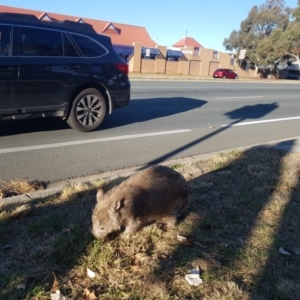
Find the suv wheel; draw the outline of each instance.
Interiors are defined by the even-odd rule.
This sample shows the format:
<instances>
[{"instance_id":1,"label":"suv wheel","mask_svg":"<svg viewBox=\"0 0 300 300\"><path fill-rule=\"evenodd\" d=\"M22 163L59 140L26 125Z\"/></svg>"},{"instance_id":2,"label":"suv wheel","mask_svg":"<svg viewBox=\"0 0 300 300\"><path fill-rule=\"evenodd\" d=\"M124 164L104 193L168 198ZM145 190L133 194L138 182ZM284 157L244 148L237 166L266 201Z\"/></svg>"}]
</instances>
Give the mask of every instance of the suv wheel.
<instances>
[{"instance_id":1,"label":"suv wheel","mask_svg":"<svg viewBox=\"0 0 300 300\"><path fill-rule=\"evenodd\" d=\"M84 132L92 131L99 127L103 121L106 115L107 111L107 105L105 100L101 93L97 89L93 88L88 88L79 93L74 100L72 106L67 122L71 128Z\"/></svg>"}]
</instances>

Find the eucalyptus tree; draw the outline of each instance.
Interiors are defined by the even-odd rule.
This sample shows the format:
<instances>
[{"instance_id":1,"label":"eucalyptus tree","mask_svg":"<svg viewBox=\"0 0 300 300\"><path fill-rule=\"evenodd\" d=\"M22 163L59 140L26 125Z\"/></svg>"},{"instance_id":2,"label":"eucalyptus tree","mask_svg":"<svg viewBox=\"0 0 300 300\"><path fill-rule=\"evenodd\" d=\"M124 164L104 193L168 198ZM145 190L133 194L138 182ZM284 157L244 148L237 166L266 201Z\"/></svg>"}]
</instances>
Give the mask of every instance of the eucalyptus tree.
<instances>
[{"instance_id":1,"label":"eucalyptus tree","mask_svg":"<svg viewBox=\"0 0 300 300\"><path fill-rule=\"evenodd\" d=\"M259 41L257 49L258 55L260 59L260 63L265 64L270 64L282 61L288 64L292 63L299 65L300 45L300 0L298 0L298 6L291 10L291 18L289 23L285 30L281 28L277 28L271 32L271 35L260 41Z\"/></svg>"},{"instance_id":2,"label":"eucalyptus tree","mask_svg":"<svg viewBox=\"0 0 300 300\"><path fill-rule=\"evenodd\" d=\"M238 30L233 30L228 38L225 38L223 44L226 50L230 51L234 51L238 53L241 49L245 49L247 62L249 62L253 65L259 65L277 57L274 51L272 42L287 29L290 20L291 10L286 4L284 0L267 0L261 6L253 6L248 14L247 18L241 22L240 29ZM264 50L267 52L274 52L274 56L270 57L261 58L259 50ZM260 42L264 40L264 44Z\"/></svg>"}]
</instances>

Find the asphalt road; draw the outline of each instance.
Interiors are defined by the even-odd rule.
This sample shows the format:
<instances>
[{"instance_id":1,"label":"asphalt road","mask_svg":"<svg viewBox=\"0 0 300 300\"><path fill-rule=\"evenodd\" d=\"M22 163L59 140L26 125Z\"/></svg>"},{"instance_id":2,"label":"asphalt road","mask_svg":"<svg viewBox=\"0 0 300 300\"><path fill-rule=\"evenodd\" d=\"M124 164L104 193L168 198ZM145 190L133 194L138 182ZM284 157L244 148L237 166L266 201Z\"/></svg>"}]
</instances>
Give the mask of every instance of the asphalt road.
<instances>
[{"instance_id":1,"label":"asphalt road","mask_svg":"<svg viewBox=\"0 0 300 300\"><path fill-rule=\"evenodd\" d=\"M274 83L263 83L226 80L196 81L158 81L132 80L132 101L128 107L117 110L106 118L105 122L97 132L83 133L70 129L64 121L57 119L41 119L0 121L0 179L5 180L17 179L26 180L57 181L75 177L96 174L107 171L165 160L195 155L298 136L300 126L300 113L299 98L300 86L298 82L282 81Z\"/></svg>"}]
</instances>

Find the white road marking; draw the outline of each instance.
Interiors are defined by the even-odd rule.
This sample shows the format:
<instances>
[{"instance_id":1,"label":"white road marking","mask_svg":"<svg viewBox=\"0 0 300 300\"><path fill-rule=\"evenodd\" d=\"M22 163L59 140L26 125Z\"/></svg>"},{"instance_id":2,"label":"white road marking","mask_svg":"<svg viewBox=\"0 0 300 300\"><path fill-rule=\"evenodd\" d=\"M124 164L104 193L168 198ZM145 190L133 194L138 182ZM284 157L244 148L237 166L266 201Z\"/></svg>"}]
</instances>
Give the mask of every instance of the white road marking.
<instances>
[{"instance_id":1,"label":"white road marking","mask_svg":"<svg viewBox=\"0 0 300 300\"><path fill-rule=\"evenodd\" d=\"M128 135L112 137L104 138L92 139L77 141L65 142L61 143L57 143L42 145L27 146L23 147L10 148L0 149L0 154L9 153L28 151L35 150L54 148L69 146L87 144L105 142L112 141L129 139L155 136L173 134L182 133L191 131L191 129L179 129L181 130L164 131L160 132L156 132L141 134Z\"/></svg>"},{"instance_id":2,"label":"white road marking","mask_svg":"<svg viewBox=\"0 0 300 300\"><path fill-rule=\"evenodd\" d=\"M227 127L242 126L255 124L266 123L272 122L285 121L291 120L300 119L300 116L296 116L298 117L281 118L277 119L264 120L258 121L247 122L243 122L234 124L231 124L221 125L221 127Z\"/></svg>"},{"instance_id":3,"label":"white road marking","mask_svg":"<svg viewBox=\"0 0 300 300\"><path fill-rule=\"evenodd\" d=\"M217 99L242 99L257 98L262 98L265 96L246 96L242 97L226 97L214 98Z\"/></svg>"}]
</instances>

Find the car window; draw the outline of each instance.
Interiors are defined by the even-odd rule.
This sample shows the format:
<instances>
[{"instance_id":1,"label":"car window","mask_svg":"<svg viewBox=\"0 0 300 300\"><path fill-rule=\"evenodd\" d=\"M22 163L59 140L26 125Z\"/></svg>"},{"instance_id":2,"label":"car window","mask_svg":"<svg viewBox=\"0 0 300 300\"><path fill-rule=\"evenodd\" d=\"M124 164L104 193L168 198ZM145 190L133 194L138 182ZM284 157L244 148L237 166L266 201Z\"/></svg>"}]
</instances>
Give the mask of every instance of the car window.
<instances>
[{"instance_id":1,"label":"car window","mask_svg":"<svg viewBox=\"0 0 300 300\"><path fill-rule=\"evenodd\" d=\"M20 27L21 42L19 50L19 55L26 56L63 56L63 51L62 36L61 32L57 31L27 27Z\"/></svg>"},{"instance_id":2,"label":"car window","mask_svg":"<svg viewBox=\"0 0 300 300\"><path fill-rule=\"evenodd\" d=\"M12 48L11 50L12 42L12 26L10 26L0 25L0 56L11 56L11 54Z\"/></svg>"},{"instance_id":3,"label":"car window","mask_svg":"<svg viewBox=\"0 0 300 300\"><path fill-rule=\"evenodd\" d=\"M79 57L79 53L77 51L75 47L72 43L69 38L66 34L63 34L64 46L64 55L68 57Z\"/></svg>"},{"instance_id":4,"label":"car window","mask_svg":"<svg viewBox=\"0 0 300 300\"><path fill-rule=\"evenodd\" d=\"M71 34L72 37L82 52L85 57L98 57L103 55L106 54L106 50L101 46L93 40L85 36L75 34Z\"/></svg>"}]
</instances>

